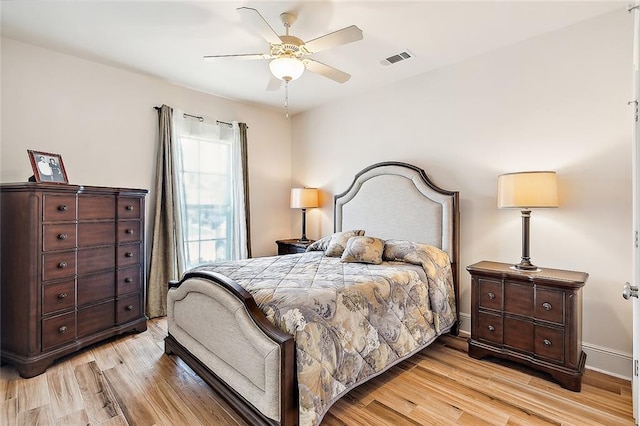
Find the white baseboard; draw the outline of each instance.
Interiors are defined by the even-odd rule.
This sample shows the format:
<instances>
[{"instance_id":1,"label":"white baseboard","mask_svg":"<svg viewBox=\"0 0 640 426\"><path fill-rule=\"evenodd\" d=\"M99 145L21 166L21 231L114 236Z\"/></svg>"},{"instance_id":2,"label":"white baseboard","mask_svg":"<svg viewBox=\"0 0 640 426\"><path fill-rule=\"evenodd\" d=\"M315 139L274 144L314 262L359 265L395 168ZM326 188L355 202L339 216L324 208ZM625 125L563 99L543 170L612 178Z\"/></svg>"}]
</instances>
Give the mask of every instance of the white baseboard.
<instances>
[{"instance_id":1,"label":"white baseboard","mask_svg":"<svg viewBox=\"0 0 640 426\"><path fill-rule=\"evenodd\" d=\"M631 380L632 370L632 354L623 352L589 343L583 342L582 346L584 351L587 356L586 364L586 368L616 377L628 380ZM459 317L461 322L460 329L462 335L466 336L470 336L471 326L471 318L470 314L460 312Z\"/></svg>"}]
</instances>

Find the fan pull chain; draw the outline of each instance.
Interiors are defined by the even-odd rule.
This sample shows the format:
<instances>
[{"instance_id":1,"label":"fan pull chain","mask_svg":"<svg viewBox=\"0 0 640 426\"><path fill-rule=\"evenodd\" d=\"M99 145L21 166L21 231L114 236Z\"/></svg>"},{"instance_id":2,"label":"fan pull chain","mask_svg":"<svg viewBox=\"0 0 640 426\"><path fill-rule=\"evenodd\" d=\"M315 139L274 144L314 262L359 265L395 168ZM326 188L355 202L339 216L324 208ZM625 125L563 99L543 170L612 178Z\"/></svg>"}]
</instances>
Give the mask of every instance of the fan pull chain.
<instances>
[{"instance_id":1,"label":"fan pull chain","mask_svg":"<svg viewBox=\"0 0 640 426\"><path fill-rule=\"evenodd\" d=\"M285 97L284 104L285 112L285 116L288 120L289 116L288 107L288 80L285 80Z\"/></svg>"}]
</instances>

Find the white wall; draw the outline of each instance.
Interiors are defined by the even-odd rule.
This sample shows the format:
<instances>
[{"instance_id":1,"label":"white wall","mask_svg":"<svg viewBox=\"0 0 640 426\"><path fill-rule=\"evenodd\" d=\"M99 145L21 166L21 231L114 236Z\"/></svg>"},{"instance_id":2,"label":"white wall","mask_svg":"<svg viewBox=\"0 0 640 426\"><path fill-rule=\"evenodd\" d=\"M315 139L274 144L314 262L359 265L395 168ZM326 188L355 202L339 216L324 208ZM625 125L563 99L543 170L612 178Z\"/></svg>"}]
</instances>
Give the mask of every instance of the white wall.
<instances>
[{"instance_id":1,"label":"white wall","mask_svg":"<svg viewBox=\"0 0 640 426\"><path fill-rule=\"evenodd\" d=\"M590 278L584 290L584 343L588 366L630 377L631 327L631 304L620 297L622 284L631 279L631 110L626 104L631 96L632 20L622 6L619 11L407 80L390 87L295 116L293 123L293 176L300 184L320 187L325 194L323 207L308 212L308 237L326 236L332 232L332 196L347 188L356 172L373 163L392 160L403 161L423 167L438 186L461 192L461 310L467 320L462 327L469 331L470 279L463 267L482 259L518 263L521 252L521 221L519 211L496 209L496 180L499 173L529 170L556 170L558 174L561 208L533 211L531 222L531 261L541 266L589 272ZM299 229L299 219L294 217L293 230ZM411 66L408 61L396 66Z\"/></svg>"},{"instance_id":2,"label":"white wall","mask_svg":"<svg viewBox=\"0 0 640 426\"><path fill-rule=\"evenodd\" d=\"M248 145L251 198L251 220L254 255L271 255L276 253L275 240L289 235L291 216L288 208L290 184L291 145L289 121L284 119L282 112L248 105L209 95L146 76L51 51L5 38L2 42L2 114L0 182L24 182L32 173L26 150L31 149L61 154L70 182L74 184L142 188L151 190L147 200L147 236L151 235L154 200L154 187L158 118L153 107L165 104L192 114L203 115L227 122L236 120L248 123Z\"/></svg>"}]
</instances>

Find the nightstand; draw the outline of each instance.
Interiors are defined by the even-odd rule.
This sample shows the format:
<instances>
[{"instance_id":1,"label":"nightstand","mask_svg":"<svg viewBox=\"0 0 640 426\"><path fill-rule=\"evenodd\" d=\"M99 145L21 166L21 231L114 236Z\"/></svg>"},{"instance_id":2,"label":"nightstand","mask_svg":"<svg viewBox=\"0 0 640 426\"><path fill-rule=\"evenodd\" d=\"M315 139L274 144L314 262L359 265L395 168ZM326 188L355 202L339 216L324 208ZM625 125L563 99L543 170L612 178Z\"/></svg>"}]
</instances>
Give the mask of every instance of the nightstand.
<instances>
[{"instance_id":1,"label":"nightstand","mask_svg":"<svg viewBox=\"0 0 640 426\"><path fill-rule=\"evenodd\" d=\"M474 358L494 356L518 362L551 375L563 387L579 393L587 355L582 350L582 289L588 277L588 273L544 268L537 272L513 270L510 264L483 261L466 267L472 278L471 337L469 341L469 355Z\"/></svg>"},{"instance_id":2,"label":"nightstand","mask_svg":"<svg viewBox=\"0 0 640 426\"><path fill-rule=\"evenodd\" d=\"M305 242L301 242L296 239L286 239L284 240L277 240L276 243L278 247L278 255L282 255L300 253L304 253L307 247L312 244L316 240L309 240Z\"/></svg>"}]
</instances>

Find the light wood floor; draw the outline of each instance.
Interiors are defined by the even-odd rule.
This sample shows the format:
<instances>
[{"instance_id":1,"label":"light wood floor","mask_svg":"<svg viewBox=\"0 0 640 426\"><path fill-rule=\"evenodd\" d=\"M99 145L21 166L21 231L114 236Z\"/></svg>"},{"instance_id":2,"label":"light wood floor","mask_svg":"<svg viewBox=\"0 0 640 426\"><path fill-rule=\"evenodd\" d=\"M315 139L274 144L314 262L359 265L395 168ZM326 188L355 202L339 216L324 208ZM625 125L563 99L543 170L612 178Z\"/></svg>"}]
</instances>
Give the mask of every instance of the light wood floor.
<instances>
[{"instance_id":1,"label":"light wood floor","mask_svg":"<svg viewBox=\"0 0 640 426\"><path fill-rule=\"evenodd\" d=\"M322 425L441 425L454 424L477 425L633 425L630 382L591 371L585 372L581 393L566 390L532 371L498 361L479 361L466 356L466 340L445 335L428 348L379 377L357 388L336 403L325 416ZM0 369L0 425L90 425L245 425L208 386L177 357L164 355L162 340L166 333L166 319L149 320L147 332L113 339L61 360L43 374L31 379L21 379L13 367L5 366Z\"/></svg>"}]
</instances>

